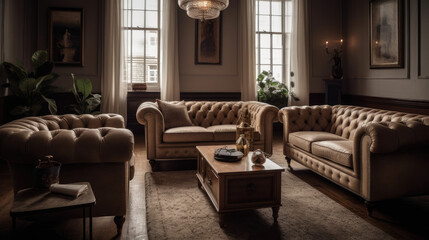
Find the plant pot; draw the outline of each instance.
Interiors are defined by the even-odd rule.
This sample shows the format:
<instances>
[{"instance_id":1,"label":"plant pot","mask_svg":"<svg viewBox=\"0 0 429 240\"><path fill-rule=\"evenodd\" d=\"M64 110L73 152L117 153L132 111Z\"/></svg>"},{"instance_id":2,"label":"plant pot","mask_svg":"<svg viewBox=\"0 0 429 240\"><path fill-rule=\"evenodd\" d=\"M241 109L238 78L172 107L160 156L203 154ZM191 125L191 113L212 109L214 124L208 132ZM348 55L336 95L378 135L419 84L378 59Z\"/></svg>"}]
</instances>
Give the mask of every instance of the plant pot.
<instances>
[{"instance_id":1,"label":"plant pot","mask_svg":"<svg viewBox=\"0 0 429 240\"><path fill-rule=\"evenodd\" d=\"M59 175L60 171L61 163L54 161L48 160L50 161L45 162L39 161L39 165L35 167L34 172L35 187L40 188L49 188L51 184L58 183L59 183Z\"/></svg>"}]
</instances>

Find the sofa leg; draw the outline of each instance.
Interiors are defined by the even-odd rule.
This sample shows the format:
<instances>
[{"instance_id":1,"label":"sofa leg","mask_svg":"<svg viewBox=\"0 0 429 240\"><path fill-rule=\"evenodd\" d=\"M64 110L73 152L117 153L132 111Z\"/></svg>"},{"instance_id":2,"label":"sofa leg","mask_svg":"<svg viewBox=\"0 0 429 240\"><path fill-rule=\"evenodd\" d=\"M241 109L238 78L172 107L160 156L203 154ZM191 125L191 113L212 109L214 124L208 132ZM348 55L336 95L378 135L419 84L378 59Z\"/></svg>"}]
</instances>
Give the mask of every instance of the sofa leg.
<instances>
[{"instance_id":1,"label":"sofa leg","mask_svg":"<svg viewBox=\"0 0 429 240\"><path fill-rule=\"evenodd\" d=\"M123 216L115 216L114 219L114 221L117 227L117 234L118 236L121 235L123 225L125 221L125 217Z\"/></svg>"},{"instance_id":2,"label":"sofa leg","mask_svg":"<svg viewBox=\"0 0 429 240\"><path fill-rule=\"evenodd\" d=\"M291 161L292 159L286 156L285 157L285 158L288 164L288 168L293 171L293 169L291 165Z\"/></svg>"},{"instance_id":3,"label":"sofa leg","mask_svg":"<svg viewBox=\"0 0 429 240\"><path fill-rule=\"evenodd\" d=\"M365 200L365 205L367 209L367 212L368 216L372 217L372 211L375 206L375 203L370 201Z\"/></svg>"},{"instance_id":4,"label":"sofa leg","mask_svg":"<svg viewBox=\"0 0 429 240\"><path fill-rule=\"evenodd\" d=\"M149 162L151 166L152 172L154 172L158 171L158 165L155 160L151 159L150 161L149 159Z\"/></svg>"}]
</instances>

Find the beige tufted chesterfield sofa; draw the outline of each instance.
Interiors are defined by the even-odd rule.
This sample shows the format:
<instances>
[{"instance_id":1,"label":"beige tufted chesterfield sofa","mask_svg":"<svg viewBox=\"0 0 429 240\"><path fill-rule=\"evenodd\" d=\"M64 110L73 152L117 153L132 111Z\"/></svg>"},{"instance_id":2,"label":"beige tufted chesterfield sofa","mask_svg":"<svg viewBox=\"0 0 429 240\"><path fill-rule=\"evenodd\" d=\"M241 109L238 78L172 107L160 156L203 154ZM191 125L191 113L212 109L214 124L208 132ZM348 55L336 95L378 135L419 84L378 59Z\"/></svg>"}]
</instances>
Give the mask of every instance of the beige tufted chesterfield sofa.
<instances>
[{"instance_id":1,"label":"beige tufted chesterfield sofa","mask_svg":"<svg viewBox=\"0 0 429 240\"><path fill-rule=\"evenodd\" d=\"M120 233L126 212L128 200L129 182L134 176L134 162L133 158L134 138L132 133L124 127L124 120L122 116L113 114L102 114L97 116L87 115L67 115L57 116L51 115L39 117L29 117L13 121L4 125L0 126L0 158L8 162L13 178L13 185L15 193L21 189L33 186L33 171L38 158L48 155L53 155L54 160L62 163L60 174L60 183L84 182L90 182L97 200L96 204L93 209L94 216L116 216L114 220Z\"/></svg>"},{"instance_id":2,"label":"beige tufted chesterfield sofa","mask_svg":"<svg viewBox=\"0 0 429 240\"><path fill-rule=\"evenodd\" d=\"M258 148L269 153L272 153L272 145L273 123L277 121L278 108L268 104L254 101L250 102L221 102L199 101L190 101L185 103L190 118L194 126L172 128L165 130L164 125L164 118L156 103L150 102L145 102L140 105L137 111L136 116L139 123L145 126L147 157L154 169L157 170L156 160L175 159L196 159L197 155L195 146L200 145L222 145L235 143L236 137L236 126L240 109L246 106L248 107L254 129L254 149Z\"/></svg>"},{"instance_id":3,"label":"beige tufted chesterfield sofa","mask_svg":"<svg viewBox=\"0 0 429 240\"><path fill-rule=\"evenodd\" d=\"M409 196L429 194L429 116L351 106L337 106L287 107L279 110L279 119L284 125L284 154L289 164L292 159L299 162L320 175L349 190L365 199L370 215L374 202L384 200Z\"/></svg>"}]
</instances>

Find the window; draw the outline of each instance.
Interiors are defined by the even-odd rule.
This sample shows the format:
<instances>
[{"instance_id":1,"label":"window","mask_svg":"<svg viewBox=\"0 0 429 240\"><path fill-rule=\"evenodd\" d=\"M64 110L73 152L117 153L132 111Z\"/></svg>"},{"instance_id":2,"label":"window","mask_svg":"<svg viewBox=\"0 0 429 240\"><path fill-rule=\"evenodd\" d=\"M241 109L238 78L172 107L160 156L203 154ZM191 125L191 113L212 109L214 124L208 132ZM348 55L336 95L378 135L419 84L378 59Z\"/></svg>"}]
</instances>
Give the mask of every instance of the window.
<instances>
[{"instance_id":1,"label":"window","mask_svg":"<svg viewBox=\"0 0 429 240\"><path fill-rule=\"evenodd\" d=\"M148 88L159 88L159 67L160 51L159 47L160 41L160 0L126 0L124 4L124 17L126 49L127 53L126 56L125 73L128 83L147 83Z\"/></svg>"},{"instance_id":2,"label":"window","mask_svg":"<svg viewBox=\"0 0 429 240\"><path fill-rule=\"evenodd\" d=\"M272 71L275 79L286 84L289 80L290 76L290 49L292 21L292 0L256 0L256 16L255 23L256 37L255 41L256 49L256 75L263 71Z\"/></svg>"}]
</instances>

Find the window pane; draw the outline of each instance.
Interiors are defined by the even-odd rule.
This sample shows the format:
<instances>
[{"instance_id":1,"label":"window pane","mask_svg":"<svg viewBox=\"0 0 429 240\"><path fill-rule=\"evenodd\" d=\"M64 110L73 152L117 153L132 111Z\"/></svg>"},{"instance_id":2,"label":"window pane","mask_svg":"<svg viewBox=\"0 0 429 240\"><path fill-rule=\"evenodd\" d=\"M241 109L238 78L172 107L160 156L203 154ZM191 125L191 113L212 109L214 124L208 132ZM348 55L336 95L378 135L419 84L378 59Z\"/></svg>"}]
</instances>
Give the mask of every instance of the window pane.
<instances>
[{"instance_id":1,"label":"window pane","mask_svg":"<svg viewBox=\"0 0 429 240\"><path fill-rule=\"evenodd\" d=\"M272 31L275 32L282 32L282 25L281 18L282 20L281 16L272 16Z\"/></svg>"},{"instance_id":2,"label":"window pane","mask_svg":"<svg viewBox=\"0 0 429 240\"><path fill-rule=\"evenodd\" d=\"M271 42L270 35L268 34L261 34L260 41L260 47L263 48L270 48L271 46Z\"/></svg>"},{"instance_id":3,"label":"window pane","mask_svg":"<svg viewBox=\"0 0 429 240\"><path fill-rule=\"evenodd\" d=\"M292 1L286 1L285 4L285 15L292 15L292 8L293 6Z\"/></svg>"},{"instance_id":4,"label":"window pane","mask_svg":"<svg viewBox=\"0 0 429 240\"><path fill-rule=\"evenodd\" d=\"M270 65L261 65L261 67L260 72L265 71L271 71Z\"/></svg>"},{"instance_id":5,"label":"window pane","mask_svg":"<svg viewBox=\"0 0 429 240\"><path fill-rule=\"evenodd\" d=\"M260 51L261 57L260 55L261 60L261 64L271 64L271 57L270 50L268 49L261 49L261 53Z\"/></svg>"},{"instance_id":6,"label":"window pane","mask_svg":"<svg viewBox=\"0 0 429 240\"><path fill-rule=\"evenodd\" d=\"M268 1L259 1L259 14L270 14L270 2Z\"/></svg>"},{"instance_id":7,"label":"window pane","mask_svg":"<svg viewBox=\"0 0 429 240\"><path fill-rule=\"evenodd\" d=\"M285 19L285 32L286 32L290 33L292 30L292 16L286 16Z\"/></svg>"},{"instance_id":8,"label":"window pane","mask_svg":"<svg viewBox=\"0 0 429 240\"><path fill-rule=\"evenodd\" d=\"M277 81L282 82L283 82L282 73L282 65L273 65L273 76Z\"/></svg>"},{"instance_id":9,"label":"window pane","mask_svg":"<svg viewBox=\"0 0 429 240\"><path fill-rule=\"evenodd\" d=\"M149 60L149 58L156 59L158 55L158 35L157 31L146 31L146 41L147 47L146 52L146 56Z\"/></svg>"},{"instance_id":10,"label":"window pane","mask_svg":"<svg viewBox=\"0 0 429 240\"><path fill-rule=\"evenodd\" d=\"M145 12L143 11L133 11L132 14L132 25L133 27L137 27L144 28L144 20Z\"/></svg>"},{"instance_id":11,"label":"window pane","mask_svg":"<svg viewBox=\"0 0 429 240\"><path fill-rule=\"evenodd\" d=\"M258 31L267 31L267 32L271 31L270 24L270 17L268 16L259 16L259 26Z\"/></svg>"},{"instance_id":12,"label":"window pane","mask_svg":"<svg viewBox=\"0 0 429 240\"><path fill-rule=\"evenodd\" d=\"M131 23L132 11L130 10L124 10L123 17L124 27L131 27Z\"/></svg>"},{"instance_id":13,"label":"window pane","mask_svg":"<svg viewBox=\"0 0 429 240\"><path fill-rule=\"evenodd\" d=\"M158 26L158 13L155 11L146 11L146 27L149 28L157 28Z\"/></svg>"},{"instance_id":14,"label":"window pane","mask_svg":"<svg viewBox=\"0 0 429 240\"><path fill-rule=\"evenodd\" d=\"M274 34L272 35L273 41L273 48L282 48L282 35L280 34Z\"/></svg>"},{"instance_id":15,"label":"window pane","mask_svg":"<svg viewBox=\"0 0 429 240\"><path fill-rule=\"evenodd\" d=\"M145 0L132 0L132 8L134 9L138 9L142 10L145 9Z\"/></svg>"},{"instance_id":16,"label":"window pane","mask_svg":"<svg viewBox=\"0 0 429 240\"><path fill-rule=\"evenodd\" d=\"M149 10L158 10L158 0L146 0L146 9Z\"/></svg>"},{"instance_id":17,"label":"window pane","mask_svg":"<svg viewBox=\"0 0 429 240\"><path fill-rule=\"evenodd\" d=\"M272 15L277 15L281 16L282 12L281 11L282 7L281 9L281 1L274 1L271 3Z\"/></svg>"},{"instance_id":18,"label":"window pane","mask_svg":"<svg viewBox=\"0 0 429 240\"><path fill-rule=\"evenodd\" d=\"M282 49L273 49L273 64L282 64L282 56L283 52Z\"/></svg>"},{"instance_id":19,"label":"window pane","mask_svg":"<svg viewBox=\"0 0 429 240\"><path fill-rule=\"evenodd\" d=\"M133 46L132 55L134 57L144 57L144 49L145 43L144 34L144 30L135 30L133 31L132 32L132 42Z\"/></svg>"}]
</instances>

